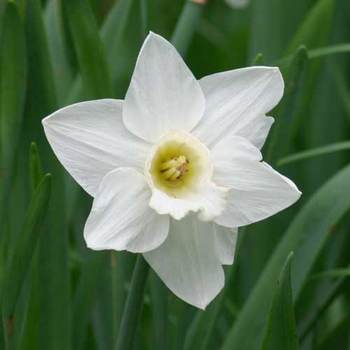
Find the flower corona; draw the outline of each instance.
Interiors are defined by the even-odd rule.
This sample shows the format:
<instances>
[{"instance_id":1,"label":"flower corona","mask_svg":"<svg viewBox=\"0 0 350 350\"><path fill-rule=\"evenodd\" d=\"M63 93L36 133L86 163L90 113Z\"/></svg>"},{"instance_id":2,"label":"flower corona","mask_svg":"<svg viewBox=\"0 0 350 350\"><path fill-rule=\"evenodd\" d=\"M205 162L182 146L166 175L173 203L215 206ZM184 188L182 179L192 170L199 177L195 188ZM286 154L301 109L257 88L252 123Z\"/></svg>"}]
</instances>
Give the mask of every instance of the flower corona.
<instances>
[{"instance_id":1,"label":"flower corona","mask_svg":"<svg viewBox=\"0 0 350 350\"><path fill-rule=\"evenodd\" d=\"M150 154L152 159L147 162L145 171L154 186L166 192L174 197L179 197L184 196L202 180L204 176L210 176L212 172L212 166L210 165L209 152L207 148L197 140L186 133L173 132L163 138L159 144L155 146L155 152Z\"/></svg>"}]
</instances>

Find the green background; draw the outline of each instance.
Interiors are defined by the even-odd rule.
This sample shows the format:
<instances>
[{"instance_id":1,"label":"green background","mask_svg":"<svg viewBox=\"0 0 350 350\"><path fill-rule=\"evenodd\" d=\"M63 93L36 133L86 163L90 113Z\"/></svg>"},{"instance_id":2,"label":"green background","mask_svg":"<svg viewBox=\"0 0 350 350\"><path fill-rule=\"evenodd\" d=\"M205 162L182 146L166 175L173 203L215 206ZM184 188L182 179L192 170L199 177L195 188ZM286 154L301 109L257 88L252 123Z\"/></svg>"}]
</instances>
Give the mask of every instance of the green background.
<instances>
[{"instance_id":1,"label":"green background","mask_svg":"<svg viewBox=\"0 0 350 350\"><path fill-rule=\"evenodd\" d=\"M350 349L350 288L347 278L350 274L349 232L350 184L349 152L350 110L350 1L344 0L254 0L245 9L232 9L222 0L209 0L207 6L176 0L24 0L10 1L0 0L0 284L1 316L0 349L67 350L73 349L100 350L121 349L117 339L131 339L133 345L122 347L146 350L180 349L265 350L319 350ZM127 297L130 293L135 255L122 252L94 252L86 249L82 236L83 226L92 201L72 180L55 159L43 133L41 119L58 108L74 102L105 97L123 98L143 39L150 29L173 41L196 77L248 65L278 65L287 83L283 100L271 114L277 119L263 151L265 160L296 183L304 194L297 204L274 217L240 230L234 266L226 268L226 288L204 311L199 311L173 296L151 270L148 275L141 305L131 310L134 316L141 315L138 322L132 322L126 329L120 326Z\"/></svg>"}]
</instances>

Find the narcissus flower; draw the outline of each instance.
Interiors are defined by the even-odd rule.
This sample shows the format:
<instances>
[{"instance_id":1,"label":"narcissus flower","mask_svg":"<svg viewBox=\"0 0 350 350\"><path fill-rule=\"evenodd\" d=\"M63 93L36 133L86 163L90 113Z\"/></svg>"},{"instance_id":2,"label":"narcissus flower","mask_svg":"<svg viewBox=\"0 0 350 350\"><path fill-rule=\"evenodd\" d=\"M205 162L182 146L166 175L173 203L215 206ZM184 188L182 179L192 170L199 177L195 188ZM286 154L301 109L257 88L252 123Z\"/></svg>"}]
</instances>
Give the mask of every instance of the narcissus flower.
<instances>
[{"instance_id":1,"label":"narcissus flower","mask_svg":"<svg viewBox=\"0 0 350 350\"><path fill-rule=\"evenodd\" d=\"M160 36L150 33L141 49L125 100L108 99L78 103L62 109L42 120L47 138L59 160L76 181L94 198L92 209L85 226L84 235L88 247L95 250L111 249L141 253L167 286L180 298L202 309L217 295L224 285L224 274L222 266L233 262L237 228L266 218L289 206L299 198L300 193L294 184L262 161L261 150L274 118L265 116L281 99L284 86L282 76L277 68L255 67L234 70L207 76L197 81L173 46Z\"/></svg>"}]
</instances>

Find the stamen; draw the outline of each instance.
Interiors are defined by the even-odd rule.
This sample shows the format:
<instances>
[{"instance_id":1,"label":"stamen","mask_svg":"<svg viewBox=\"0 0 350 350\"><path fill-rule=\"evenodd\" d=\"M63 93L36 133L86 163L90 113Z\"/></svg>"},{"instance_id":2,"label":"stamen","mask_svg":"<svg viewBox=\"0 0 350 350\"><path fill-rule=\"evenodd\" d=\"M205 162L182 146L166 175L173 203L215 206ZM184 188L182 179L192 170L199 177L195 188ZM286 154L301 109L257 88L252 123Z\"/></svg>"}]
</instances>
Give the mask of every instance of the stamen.
<instances>
[{"instance_id":1,"label":"stamen","mask_svg":"<svg viewBox=\"0 0 350 350\"><path fill-rule=\"evenodd\" d=\"M170 181L175 181L181 179L182 176L188 172L188 166L189 162L185 156L181 155L182 156L175 157L162 163L159 169L162 174L162 176L165 180Z\"/></svg>"}]
</instances>

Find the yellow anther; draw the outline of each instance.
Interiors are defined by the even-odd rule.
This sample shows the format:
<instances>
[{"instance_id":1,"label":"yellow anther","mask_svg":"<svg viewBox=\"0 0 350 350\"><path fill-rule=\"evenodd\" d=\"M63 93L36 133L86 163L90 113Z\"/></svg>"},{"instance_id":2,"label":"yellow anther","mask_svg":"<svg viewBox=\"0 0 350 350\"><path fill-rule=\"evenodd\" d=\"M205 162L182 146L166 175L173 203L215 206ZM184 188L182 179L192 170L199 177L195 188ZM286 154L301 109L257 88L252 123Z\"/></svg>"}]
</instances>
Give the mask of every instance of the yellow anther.
<instances>
[{"instance_id":1,"label":"yellow anther","mask_svg":"<svg viewBox=\"0 0 350 350\"><path fill-rule=\"evenodd\" d=\"M177 160L175 159L171 159L167 161L162 163L160 167L160 170L163 171L167 170L171 168L179 166L177 164Z\"/></svg>"},{"instance_id":2,"label":"yellow anther","mask_svg":"<svg viewBox=\"0 0 350 350\"><path fill-rule=\"evenodd\" d=\"M174 181L180 178L182 174L181 173L179 170L176 170L173 175L169 178L170 181Z\"/></svg>"},{"instance_id":3,"label":"yellow anther","mask_svg":"<svg viewBox=\"0 0 350 350\"><path fill-rule=\"evenodd\" d=\"M169 181L175 181L180 179L184 174L188 172L188 165L187 167L188 162L185 156L181 155L182 156L175 157L162 163L160 167L160 171L162 174L163 178Z\"/></svg>"},{"instance_id":4,"label":"yellow anther","mask_svg":"<svg viewBox=\"0 0 350 350\"><path fill-rule=\"evenodd\" d=\"M175 172L177 171L175 167L171 167L173 168L170 168L164 171L163 173L163 177L166 179L170 179Z\"/></svg>"}]
</instances>

